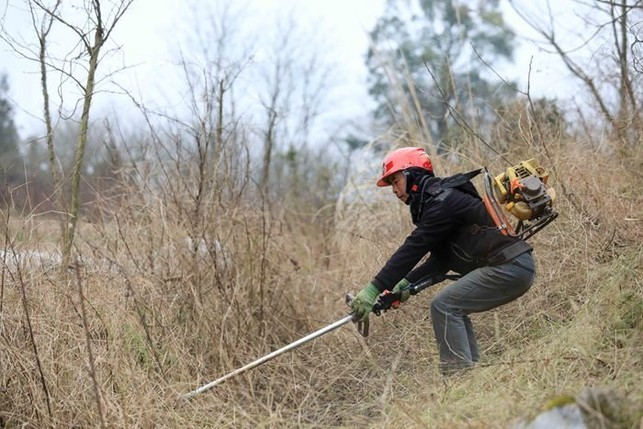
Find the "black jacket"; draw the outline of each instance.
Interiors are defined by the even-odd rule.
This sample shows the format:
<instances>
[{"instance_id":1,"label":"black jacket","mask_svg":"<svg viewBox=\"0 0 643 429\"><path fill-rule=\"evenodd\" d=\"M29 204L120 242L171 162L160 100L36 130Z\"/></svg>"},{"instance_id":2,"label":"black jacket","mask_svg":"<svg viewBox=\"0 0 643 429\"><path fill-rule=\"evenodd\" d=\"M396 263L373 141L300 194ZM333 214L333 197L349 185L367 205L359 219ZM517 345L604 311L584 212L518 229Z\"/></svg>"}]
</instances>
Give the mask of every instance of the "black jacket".
<instances>
[{"instance_id":1,"label":"black jacket","mask_svg":"<svg viewBox=\"0 0 643 429\"><path fill-rule=\"evenodd\" d=\"M415 228L371 282L381 291L391 288L404 277L412 283L425 276L443 274L451 270L462 275L482 266L501 264L524 252L531 251L531 245L516 237L505 236L498 230L485 208L473 185L468 181L455 187L451 187L449 178L442 179L424 175L410 193L410 208ZM430 253L430 257L426 261L416 268L421 259Z\"/></svg>"}]
</instances>

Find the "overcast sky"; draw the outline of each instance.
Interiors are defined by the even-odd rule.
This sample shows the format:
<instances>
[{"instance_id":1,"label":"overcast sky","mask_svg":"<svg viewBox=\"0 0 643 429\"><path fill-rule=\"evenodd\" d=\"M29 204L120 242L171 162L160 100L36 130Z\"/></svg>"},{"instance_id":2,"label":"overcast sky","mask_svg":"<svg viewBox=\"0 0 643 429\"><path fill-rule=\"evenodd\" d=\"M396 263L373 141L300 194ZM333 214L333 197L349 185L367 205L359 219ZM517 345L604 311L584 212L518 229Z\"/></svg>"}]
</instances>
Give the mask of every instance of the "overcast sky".
<instances>
[{"instance_id":1,"label":"overcast sky","mask_svg":"<svg viewBox=\"0 0 643 429\"><path fill-rule=\"evenodd\" d=\"M351 110L364 109L366 69L363 62L368 43L367 33L383 11L384 0L246 0L247 12L257 17L254 25L270 27L275 17L295 9L301 23L322 35L331 48L333 59L338 65L343 84L344 104L341 108L352 114ZM179 36L191 31L190 25L198 25L185 20L186 15L195 15L187 10L189 2L172 0L136 0L117 27L113 36L114 41L122 46L122 51L115 56L112 68L117 69L123 64L133 67L118 76L119 83L148 100L172 87L165 72L176 65L176 60L169 52L190 48ZM42 99L36 65L22 58L0 41L0 71L8 74L12 98L16 106L16 122L23 138L40 125ZM566 75L563 70L551 62L552 56L541 51L534 45L523 43L519 48L515 66L500 72L512 79L519 79L524 85L529 69L529 61L533 59L531 81L531 88L534 94L556 94L564 91ZM8 33L27 39L32 35L23 0L0 0L0 23ZM115 110L120 111L126 99L102 96L96 98L94 115L108 115ZM506 15L512 25L524 39L530 33L520 26L520 20L507 8ZM57 44L63 45L65 41L57 40Z\"/></svg>"}]
</instances>

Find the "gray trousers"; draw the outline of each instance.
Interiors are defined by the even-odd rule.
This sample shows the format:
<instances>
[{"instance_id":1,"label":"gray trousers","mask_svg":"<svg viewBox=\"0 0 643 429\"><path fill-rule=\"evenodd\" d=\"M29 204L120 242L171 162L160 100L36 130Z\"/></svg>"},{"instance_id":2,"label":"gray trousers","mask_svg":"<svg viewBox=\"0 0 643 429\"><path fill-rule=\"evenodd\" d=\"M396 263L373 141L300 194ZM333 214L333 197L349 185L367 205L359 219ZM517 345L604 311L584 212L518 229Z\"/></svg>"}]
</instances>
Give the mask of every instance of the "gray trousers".
<instances>
[{"instance_id":1,"label":"gray trousers","mask_svg":"<svg viewBox=\"0 0 643 429\"><path fill-rule=\"evenodd\" d=\"M471 321L468 315L472 313L487 311L512 301L524 294L532 285L535 274L535 265L531 252L523 254L504 264L479 268L465 275L439 292L431 302L431 315L434 332L439 349L441 371L446 374L470 367L479 360L479 353L475 335Z\"/></svg>"}]
</instances>

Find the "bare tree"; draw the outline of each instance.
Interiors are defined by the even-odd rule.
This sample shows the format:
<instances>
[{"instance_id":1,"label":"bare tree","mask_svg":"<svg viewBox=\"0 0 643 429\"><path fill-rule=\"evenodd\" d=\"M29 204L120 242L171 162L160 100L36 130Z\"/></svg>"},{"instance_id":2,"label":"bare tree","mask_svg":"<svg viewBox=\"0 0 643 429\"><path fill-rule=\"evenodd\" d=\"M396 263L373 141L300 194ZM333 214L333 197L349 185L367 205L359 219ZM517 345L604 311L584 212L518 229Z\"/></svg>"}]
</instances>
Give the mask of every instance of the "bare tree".
<instances>
[{"instance_id":1,"label":"bare tree","mask_svg":"<svg viewBox=\"0 0 643 429\"><path fill-rule=\"evenodd\" d=\"M269 35L270 44L265 47L265 62L258 61L261 84L259 102L262 109L260 131L262 146L262 157L260 185L263 192L267 193L269 188L278 185L275 179L286 176L295 189L304 169L296 168L298 164L304 164L303 156L308 153L321 115L331 92L331 79L333 64L322 55L323 50L319 40L298 23L297 11L293 10L274 27L274 33ZM275 163L275 154L280 151L285 154L286 163ZM286 193L288 189L278 189L278 193Z\"/></svg>"},{"instance_id":2,"label":"bare tree","mask_svg":"<svg viewBox=\"0 0 643 429\"><path fill-rule=\"evenodd\" d=\"M122 0L106 2L99 0L83 1L79 6L66 9L62 8L62 1L48 2L41 0L28 0L28 4L32 25L38 41L36 47L19 42L17 38L3 32L2 38L20 55L39 64L43 99L43 110L50 167L55 189L55 198L58 202L58 206L62 208L61 191L68 179L70 183L70 201L64 203L65 209L61 210L66 216L61 222L63 241L63 268L69 264L80 208L80 189L81 175L85 157L91 106L96 89L98 68L107 42L117 24L135 0ZM67 177L57 161L54 138L54 126L51 111L49 81L51 72L59 74L61 82L71 82L79 89L80 99L74 104L82 106L79 125L80 129L74 152L74 163ZM61 56L50 53L51 35L55 27L63 33L71 34L70 43L62 49L68 50ZM62 86L58 88L59 95L66 93Z\"/></svg>"},{"instance_id":3,"label":"bare tree","mask_svg":"<svg viewBox=\"0 0 643 429\"><path fill-rule=\"evenodd\" d=\"M642 89L637 78L638 73L635 68L637 42L640 38L639 28L643 18L643 3L639 0L574 0L574 11L584 31L574 33L571 38L568 31L560 31L564 24L551 8L551 4L547 2L547 20L538 19L541 14L531 12L525 3L515 0L509 0L512 7L531 28L536 31L547 50L560 58L569 72L586 90L594 105L615 136L621 143L623 148L632 148L638 144L643 125L638 100Z\"/></svg>"}]
</instances>

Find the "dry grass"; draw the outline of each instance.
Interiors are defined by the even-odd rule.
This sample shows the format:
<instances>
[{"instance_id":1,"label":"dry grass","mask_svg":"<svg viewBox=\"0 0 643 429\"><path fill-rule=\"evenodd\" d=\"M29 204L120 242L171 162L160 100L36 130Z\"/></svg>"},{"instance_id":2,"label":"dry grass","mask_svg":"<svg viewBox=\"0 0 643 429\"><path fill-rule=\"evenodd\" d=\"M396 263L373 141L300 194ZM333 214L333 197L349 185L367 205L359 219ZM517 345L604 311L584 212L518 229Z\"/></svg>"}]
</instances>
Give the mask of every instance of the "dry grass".
<instances>
[{"instance_id":1,"label":"dry grass","mask_svg":"<svg viewBox=\"0 0 643 429\"><path fill-rule=\"evenodd\" d=\"M480 367L460 377L443 379L437 371L437 355L426 307L435 290L424 292L400 310L372 320L371 337L364 339L348 326L185 402L177 397L346 315L344 294L368 281L410 229L406 213L391 198L390 205L353 204L350 218L333 219L327 212L293 213L281 207L278 216L258 203L216 198L204 202L196 221L188 216L191 202L162 195L155 200L135 189L125 189L129 198L98 221L82 227L78 242L79 264L69 277L33 263L3 264L0 303L0 426L13 427L441 427L508 427L520 417L533 415L548 398L563 394L575 395L586 386L612 387L640 406L643 401L643 322L641 177L628 171L625 162L598 154L575 142L558 140L545 156L538 148L514 147L510 158L532 151L556 168L551 181L558 187L560 219L534 238L539 277L531 291L517 302L474 318L484 356ZM48 234L34 230L33 218L5 223L6 237L36 249ZM471 164L503 165L470 153ZM442 159L447 171L463 169ZM184 238L193 235L192 247Z\"/></svg>"}]
</instances>

